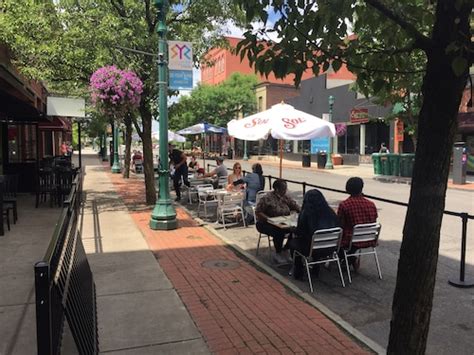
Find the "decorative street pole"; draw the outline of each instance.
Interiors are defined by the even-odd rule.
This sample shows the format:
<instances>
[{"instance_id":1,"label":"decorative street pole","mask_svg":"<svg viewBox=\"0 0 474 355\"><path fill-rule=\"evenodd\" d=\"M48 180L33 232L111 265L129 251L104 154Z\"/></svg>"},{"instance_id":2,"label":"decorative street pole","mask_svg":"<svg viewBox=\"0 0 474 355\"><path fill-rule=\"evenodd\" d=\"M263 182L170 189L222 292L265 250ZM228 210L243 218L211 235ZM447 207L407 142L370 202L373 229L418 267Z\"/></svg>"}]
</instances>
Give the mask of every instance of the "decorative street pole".
<instances>
[{"instance_id":1,"label":"decorative street pole","mask_svg":"<svg viewBox=\"0 0 474 355\"><path fill-rule=\"evenodd\" d=\"M112 173L120 173L121 171L119 159L118 148L119 144L118 133L118 125L119 124L115 123L113 129L113 139L114 153L113 160L114 160L113 164L112 169L111 168Z\"/></svg>"},{"instance_id":2,"label":"decorative street pole","mask_svg":"<svg viewBox=\"0 0 474 355\"><path fill-rule=\"evenodd\" d=\"M249 160L247 152L247 142L248 141L244 140L244 154L243 159L244 161L248 161Z\"/></svg>"},{"instance_id":3,"label":"decorative street pole","mask_svg":"<svg viewBox=\"0 0 474 355\"><path fill-rule=\"evenodd\" d=\"M333 146L332 148L333 142L333 138L329 136L329 147L325 169L333 169L332 156ZM331 95L330 95L328 99L329 105L329 122L332 122L332 120L333 106L335 101L335 97Z\"/></svg>"},{"instance_id":4,"label":"decorative street pole","mask_svg":"<svg viewBox=\"0 0 474 355\"><path fill-rule=\"evenodd\" d=\"M152 212L149 224L150 228L154 230L169 230L177 228L176 212L171 201L169 191L169 173L168 150L168 118L167 95L168 88L167 79L167 72L168 68L167 57L167 48L166 35L167 31L166 22L166 15L168 4L168 0L155 0L155 5L158 9L157 20L157 32L159 37L158 72L159 100L159 134L160 142L159 149L160 163L158 168L159 180L159 190L158 199Z\"/></svg>"}]
</instances>

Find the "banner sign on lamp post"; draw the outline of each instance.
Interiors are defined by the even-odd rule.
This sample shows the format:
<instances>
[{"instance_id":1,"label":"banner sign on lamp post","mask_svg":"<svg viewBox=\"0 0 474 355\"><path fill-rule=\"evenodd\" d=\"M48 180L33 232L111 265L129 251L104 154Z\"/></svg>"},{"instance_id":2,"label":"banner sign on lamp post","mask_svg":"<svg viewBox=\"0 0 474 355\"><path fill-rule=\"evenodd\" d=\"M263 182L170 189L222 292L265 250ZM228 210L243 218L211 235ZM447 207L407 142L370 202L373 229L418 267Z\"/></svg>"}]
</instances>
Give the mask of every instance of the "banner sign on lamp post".
<instances>
[{"instance_id":1,"label":"banner sign on lamp post","mask_svg":"<svg viewBox=\"0 0 474 355\"><path fill-rule=\"evenodd\" d=\"M362 109L352 109L350 113L350 122L353 123L365 123L369 122L368 109L364 108L360 108Z\"/></svg>"},{"instance_id":2,"label":"banner sign on lamp post","mask_svg":"<svg viewBox=\"0 0 474 355\"><path fill-rule=\"evenodd\" d=\"M193 63L192 46L191 42L175 41L168 41L169 61L169 88L175 90L192 90L193 86Z\"/></svg>"}]
</instances>

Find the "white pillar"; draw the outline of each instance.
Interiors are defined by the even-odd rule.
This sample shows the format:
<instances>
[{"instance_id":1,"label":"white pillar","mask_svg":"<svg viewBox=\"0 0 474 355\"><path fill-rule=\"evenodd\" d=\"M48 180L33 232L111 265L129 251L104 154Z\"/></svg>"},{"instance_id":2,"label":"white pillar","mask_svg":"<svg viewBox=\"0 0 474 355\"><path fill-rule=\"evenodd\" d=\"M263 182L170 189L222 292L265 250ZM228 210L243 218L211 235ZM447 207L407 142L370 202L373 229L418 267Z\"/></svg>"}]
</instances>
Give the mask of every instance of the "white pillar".
<instances>
[{"instance_id":1,"label":"white pillar","mask_svg":"<svg viewBox=\"0 0 474 355\"><path fill-rule=\"evenodd\" d=\"M298 141L294 140L296 141L293 141L293 153L298 153Z\"/></svg>"},{"instance_id":2,"label":"white pillar","mask_svg":"<svg viewBox=\"0 0 474 355\"><path fill-rule=\"evenodd\" d=\"M360 155L365 155L365 151L366 133L366 128L365 124L360 124L360 144L359 142L360 150Z\"/></svg>"},{"instance_id":3,"label":"white pillar","mask_svg":"<svg viewBox=\"0 0 474 355\"><path fill-rule=\"evenodd\" d=\"M337 135L332 138L333 140L333 152L334 154L338 154L338 137Z\"/></svg>"}]
</instances>

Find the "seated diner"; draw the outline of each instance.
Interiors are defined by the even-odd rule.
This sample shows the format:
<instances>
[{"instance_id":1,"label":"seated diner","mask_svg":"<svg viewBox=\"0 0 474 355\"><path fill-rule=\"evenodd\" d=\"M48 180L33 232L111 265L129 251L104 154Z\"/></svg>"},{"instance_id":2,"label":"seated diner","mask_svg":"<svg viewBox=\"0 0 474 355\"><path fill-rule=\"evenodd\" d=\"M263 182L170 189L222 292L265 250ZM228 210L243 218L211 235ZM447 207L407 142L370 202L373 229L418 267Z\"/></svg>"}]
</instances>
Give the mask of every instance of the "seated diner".
<instances>
[{"instance_id":1,"label":"seated diner","mask_svg":"<svg viewBox=\"0 0 474 355\"><path fill-rule=\"evenodd\" d=\"M259 232L268 235L272 237L275 248L275 254L272 259L278 264L289 262L292 262L288 252L289 247L288 242L283 247L283 241L285 237L290 232L286 229L283 229L268 222L268 218L290 215L292 211L299 212L300 208L296 202L296 201L287 195L287 185L285 181L277 179L273 184L273 190L262 197L259 201L256 207L256 216L257 218L256 227Z\"/></svg>"}]
</instances>

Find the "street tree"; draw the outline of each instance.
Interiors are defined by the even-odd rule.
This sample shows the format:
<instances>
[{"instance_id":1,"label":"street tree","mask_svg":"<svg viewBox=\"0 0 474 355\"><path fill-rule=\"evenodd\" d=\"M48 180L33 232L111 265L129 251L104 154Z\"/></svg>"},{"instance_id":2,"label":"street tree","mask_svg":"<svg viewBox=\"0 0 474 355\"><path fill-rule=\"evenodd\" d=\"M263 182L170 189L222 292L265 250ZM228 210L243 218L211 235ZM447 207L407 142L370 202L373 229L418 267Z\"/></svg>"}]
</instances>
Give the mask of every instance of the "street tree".
<instances>
[{"instance_id":1,"label":"street tree","mask_svg":"<svg viewBox=\"0 0 474 355\"><path fill-rule=\"evenodd\" d=\"M217 85L199 85L192 91L190 95L181 97L180 101L174 104L170 108L170 126L174 129L179 129L202 122L204 120L210 123L221 126L226 126L227 122L237 117L239 113L244 112L249 113L254 111L256 107L255 86L257 83L257 79L255 75L244 75L240 73L233 73L228 79Z\"/></svg>"},{"instance_id":2,"label":"street tree","mask_svg":"<svg viewBox=\"0 0 474 355\"><path fill-rule=\"evenodd\" d=\"M110 124L114 123L117 125L124 123L126 128L125 145L125 164L123 174L125 178L129 177L131 155L132 125L131 118L140 103L143 90L143 84L133 71L125 70L121 70L114 66L105 66L95 71L90 78L91 101L95 108L105 116L109 118ZM114 140L119 138L114 135ZM114 159L119 158L114 156Z\"/></svg>"},{"instance_id":3,"label":"street tree","mask_svg":"<svg viewBox=\"0 0 474 355\"><path fill-rule=\"evenodd\" d=\"M157 18L153 0L134 1L100 0L83 0L79 1L67 0L44 1L28 0L23 1L4 0L0 1L0 40L9 45L20 70L36 79L45 80L48 86L57 93L86 95L89 77L97 68L112 64L135 71L144 83L142 97L136 118L132 117L133 123L143 143L144 168L147 204L154 204L156 199L151 132L153 118L159 116L156 100L158 95L156 59L157 55L158 39L156 33ZM195 62L199 63L201 56L209 49L222 41L222 26L230 19L240 20L240 12L232 0L202 0L198 1L184 0L179 1L171 0L167 19L168 39L192 41Z\"/></svg>"},{"instance_id":4,"label":"street tree","mask_svg":"<svg viewBox=\"0 0 474 355\"><path fill-rule=\"evenodd\" d=\"M433 298L441 227L452 147L457 127L457 115L463 91L466 85L473 56L469 19L474 5L472 0L351 0L292 1L270 0L236 0L246 12L248 21L263 20L261 28L249 28L238 47L242 57L246 55L259 71L265 74L274 72L279 78L294 72L297 84L305 70L312 70L316 75L332 67L336 72L344 62L357 76L358 85L367 92L394 91L400 76L422 75L422 101L418 120L417 147L409 202L404 227L393 304L388 354L423 354L426 348ZM269 7L280 17L272 23L268 19ZM421 67L409 65L413 55L419 56ZM271 41L267 35L269 31L276 32L279 41Z\"/></svg>"}]
</instances>

